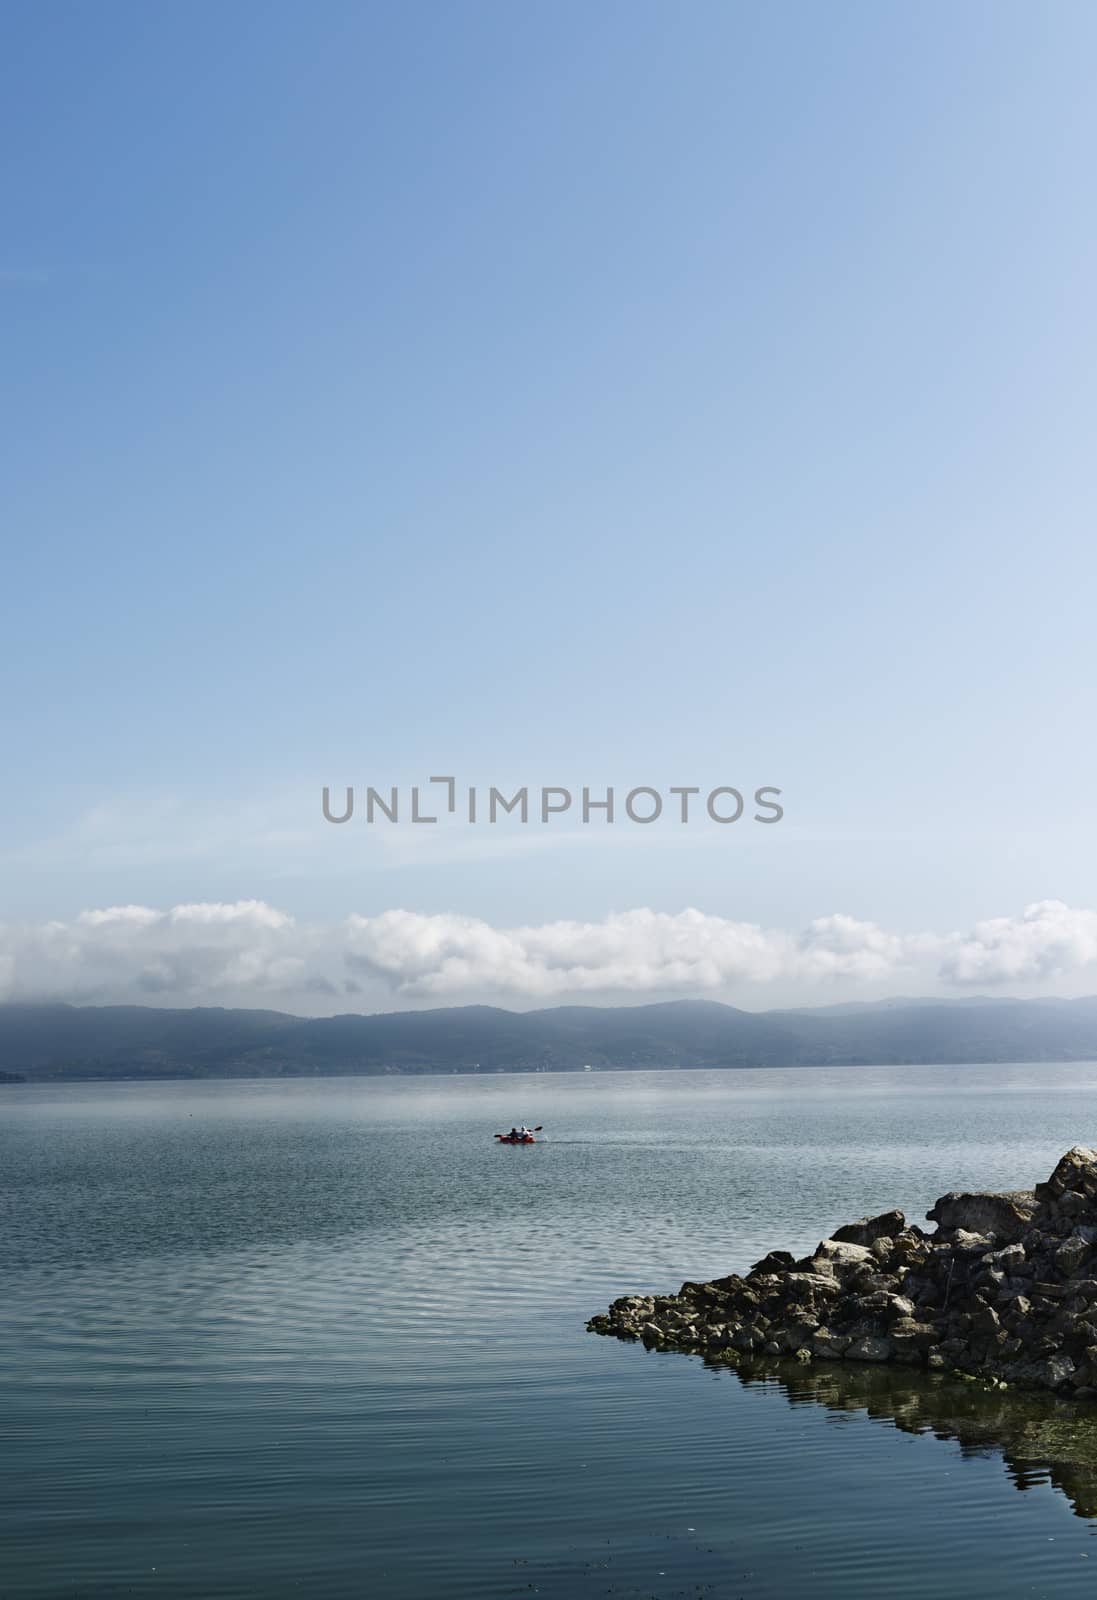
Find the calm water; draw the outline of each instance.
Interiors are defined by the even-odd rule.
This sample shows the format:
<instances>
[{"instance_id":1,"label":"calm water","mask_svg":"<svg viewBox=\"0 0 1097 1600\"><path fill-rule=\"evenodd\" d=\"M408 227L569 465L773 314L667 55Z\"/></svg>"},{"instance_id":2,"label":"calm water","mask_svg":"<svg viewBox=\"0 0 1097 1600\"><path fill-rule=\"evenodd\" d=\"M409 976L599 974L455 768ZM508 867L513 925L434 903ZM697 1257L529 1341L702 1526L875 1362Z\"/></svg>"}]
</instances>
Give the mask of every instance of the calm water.
<instances>
[{"instance_id":1,"label":"calm water","mask_svg":"<svg viewBox=\"0 0 1097 1600\"><path fill-rule=\"evenodd\" d=\"M948 1187L1029 1185L1073 1142L1097 1143L1097 1068L1075 1066L609 1075L7 1088L0 1092L0 1597L380 1597L811 1597L1091 1595L1097 1583L1097 1416L1044 1399L989 1397L964 1384L851 1366L743 1374L588 1336L583 1322L615 1297L745 1268L771 1247L808 1248L840 1221L899 1203L916 1219ZM545 1123L550 1142L526 1150L494 1147L489 1134L517 1119Z\"/></svg>"}]
</instances>

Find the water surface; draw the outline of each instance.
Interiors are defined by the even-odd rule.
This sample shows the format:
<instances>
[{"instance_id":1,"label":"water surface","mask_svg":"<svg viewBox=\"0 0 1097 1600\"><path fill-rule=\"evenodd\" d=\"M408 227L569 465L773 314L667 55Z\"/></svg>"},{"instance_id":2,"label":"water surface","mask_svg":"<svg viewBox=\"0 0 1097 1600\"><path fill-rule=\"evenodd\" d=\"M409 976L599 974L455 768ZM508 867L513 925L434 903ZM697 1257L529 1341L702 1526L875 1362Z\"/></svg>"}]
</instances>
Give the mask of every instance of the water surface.
<instances>
[{"instance_id":1,"label":"water surface","mask_svg":"<svg viewBox=\"0 0 1097 1600\"><path fill-rule=\"evenodd\" d=\"M1083 1595L1097 1583L1097 1413L1042 1397L990 1395L953 1381L861 1367L712 1369L696 1358L654 1353L585 1334L584 1320L621 1292L662 1290L748 1266L769 1248L809 1249L838 1222L899 1203L915 1220L948 1187L1029 1186L1074 1142L1097 1143L1097 1068L912 1068L22 1087L0 1090L0 1596L7 1600L128 1595L314 1597L678 1596ZM516 1120L545 1123L549 1142L525 1149L496 1148L489 1135Z\"/></svg>"}]
</instances>

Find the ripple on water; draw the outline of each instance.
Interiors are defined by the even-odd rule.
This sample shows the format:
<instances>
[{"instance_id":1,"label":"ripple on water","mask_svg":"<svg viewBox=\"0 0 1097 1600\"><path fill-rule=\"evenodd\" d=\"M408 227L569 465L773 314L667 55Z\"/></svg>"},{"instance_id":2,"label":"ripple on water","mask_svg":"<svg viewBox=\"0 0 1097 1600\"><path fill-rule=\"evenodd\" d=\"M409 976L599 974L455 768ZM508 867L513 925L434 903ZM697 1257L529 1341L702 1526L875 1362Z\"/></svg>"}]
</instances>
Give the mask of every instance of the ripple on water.
<instances>
[{"instance_id":1,"label":"ripple on water","mask_svg":"<svg viewBox=\"0 0 1097 1600\"><path fill-rule=\"evenodd\" d=\"M745 1267L772 1247L809 1248L837 1221L899 1202L917 1217L943 1188L1030 1182L1097 1121L1089 1069L1008 1070L998 1093L986 1069L846 1073L640 1074L615 1078L119 1086L6 1092L0 1139L0 1233L5 1289L0 1309L0 1500L5 1600L83 1595L440 1596L673 1596L1072 1595L1090 1587L1097 1433L1090 1417L1043 1398L987 1397L972 1388L864 1368L736 1372L587 1336L584 1320L615 1296ZM554 1138L529 1150L497 1150L487 1135L515 1115L547 1123Z\"/></svg>"}]
</instances>

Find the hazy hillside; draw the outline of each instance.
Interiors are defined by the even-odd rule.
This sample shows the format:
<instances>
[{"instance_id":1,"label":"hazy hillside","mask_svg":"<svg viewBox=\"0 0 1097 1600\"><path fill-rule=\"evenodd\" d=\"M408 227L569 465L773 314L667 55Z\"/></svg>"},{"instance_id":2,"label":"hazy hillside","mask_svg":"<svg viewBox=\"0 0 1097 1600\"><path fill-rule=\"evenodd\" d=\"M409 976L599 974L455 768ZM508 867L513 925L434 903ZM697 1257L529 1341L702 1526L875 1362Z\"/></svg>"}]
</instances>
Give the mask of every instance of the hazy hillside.
<instances>
[{"instance_id":1,"label":"hazy hillside","mask_svg":"<svg viewBox=\"0 0 1097 1600\"><path fill-rule=\"evenodd\" d=\"M1097 999L1020 1001L979 998L950 1001L896 1001L878 1005L753 1013L703 1000L617 1008L563 1007L523 1013L483 1006L307 1020L276 1012L208 1008L178 1010L125 1006L8 1005L0 1007L0 1072L35 1079L202 1077L453 1071L614 1069L1069 1060L1097 1060Z\"/></svg>"}]
</instances>

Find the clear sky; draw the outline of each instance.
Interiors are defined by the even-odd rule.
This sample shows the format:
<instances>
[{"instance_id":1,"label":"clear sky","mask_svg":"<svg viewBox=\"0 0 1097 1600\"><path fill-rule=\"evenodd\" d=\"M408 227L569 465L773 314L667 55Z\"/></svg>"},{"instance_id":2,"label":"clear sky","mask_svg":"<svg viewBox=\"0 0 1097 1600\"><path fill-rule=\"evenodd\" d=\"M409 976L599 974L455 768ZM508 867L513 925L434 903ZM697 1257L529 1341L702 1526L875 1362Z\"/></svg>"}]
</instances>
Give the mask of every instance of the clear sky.
<instances>
[{"instance_id":1,"label":"clear sky","mask_svg":"<svg viewBox=\"0 0 1097 1600\"><path fill-rule=\"evenodd\" d=\"M0 623L6 780L0 790L0 994L366 1005L701 992L752 1006L992 984L1016 993L1097 991L1094 479L1097 11L1089 4L587 4L33 4L1 4L3 571ZM321 821L320 787L407 785L452 772L463 785L778 785L787 811L779 826L372 827ZM85 912L145 907L117 947ZM761 962L735 963L745 924L760 930ZM1022 950L957 970L951 951ZM218 927L226 952L178 930Z\"/></svg>"}]
</instances>

